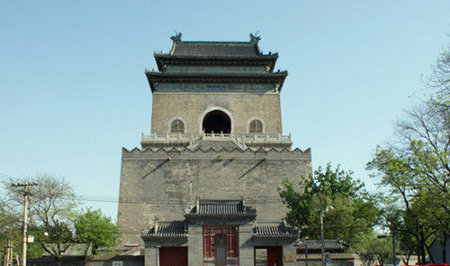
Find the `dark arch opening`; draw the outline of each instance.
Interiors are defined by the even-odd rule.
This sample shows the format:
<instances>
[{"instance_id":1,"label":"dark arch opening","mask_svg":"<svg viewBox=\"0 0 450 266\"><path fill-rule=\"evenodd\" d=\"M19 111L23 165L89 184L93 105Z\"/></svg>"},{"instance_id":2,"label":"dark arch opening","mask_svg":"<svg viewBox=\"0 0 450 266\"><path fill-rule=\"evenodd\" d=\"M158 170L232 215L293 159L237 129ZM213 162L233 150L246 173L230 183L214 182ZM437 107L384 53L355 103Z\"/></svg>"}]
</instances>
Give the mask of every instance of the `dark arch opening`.
<instances>
[{"instance_id":1,"label":"dark arch opening","mask_svg":"<svg viewBox=\"0 0 450 266\"><path fill-rule=\"evenodd\" d=\"M206 133L213 133L211 132L218 133L223 133L227 134L231 133L231 121L229 117L226 113L223 112L218 110L214 110L205 115L204 119L203 120L203 131Z\"/></svg>"}]
</instances>

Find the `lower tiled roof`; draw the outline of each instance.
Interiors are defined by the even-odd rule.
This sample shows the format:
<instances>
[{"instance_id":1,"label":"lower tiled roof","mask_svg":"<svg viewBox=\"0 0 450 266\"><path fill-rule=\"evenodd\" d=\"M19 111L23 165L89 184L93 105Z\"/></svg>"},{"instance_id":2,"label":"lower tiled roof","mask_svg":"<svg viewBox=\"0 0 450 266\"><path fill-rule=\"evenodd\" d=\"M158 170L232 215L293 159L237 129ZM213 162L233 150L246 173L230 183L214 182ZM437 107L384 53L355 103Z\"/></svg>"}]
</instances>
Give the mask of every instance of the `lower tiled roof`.
<instances>
[{"instance_id":1,"label":"lower tiled roof","mask_svg":"<svg viewBox=\"0 0 450 266\"><path fill-rule=\"evenodd\" d=\"M341 240L335 240L325 239L324 242L324 249L329 250L331 249L336 250L344 250L349 248L349 245L345 242ZM297 243L297 245L301 248L305 248L305 245L307 245L308 249L321 249L322 243L321 245L321 240L302 240Z\"/></svg>"},{"instance_id":2,"label":"lower tiled roof","mask_svg":"<svg viewBox=\"0 0 450 266\"><path fill-rule=\"evenodd\" d=\"M145 239L178 239L187 238L188 236L187 226L185 221L173 221L171 222L160 222L155 224L147 233L142 236Z\"/></svg>"},{"instance_id":3,"label":"lower tiled roof","mask_svg":"<svg viewBox=\"0 0 450 266\"><path fill-rule=\"evenodd\" d=\"M262 239L297 239L298 235L298 231L293 228L288 226L283 222L277 225L258 225L254 227L253 232L253 238Z\"/></svg>"}]
</instances>

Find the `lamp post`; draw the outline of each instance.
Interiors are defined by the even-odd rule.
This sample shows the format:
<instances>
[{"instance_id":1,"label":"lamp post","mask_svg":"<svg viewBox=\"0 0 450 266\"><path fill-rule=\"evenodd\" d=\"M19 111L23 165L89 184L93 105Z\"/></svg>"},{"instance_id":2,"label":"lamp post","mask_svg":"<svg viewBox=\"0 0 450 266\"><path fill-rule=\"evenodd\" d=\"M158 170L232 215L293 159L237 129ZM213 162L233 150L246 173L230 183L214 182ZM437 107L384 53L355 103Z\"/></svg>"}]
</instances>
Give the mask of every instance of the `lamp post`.
<instances>
[{"instance_id":1,"label":"lamp post","mask_svg":"<svg viewBox=\"0 0 450 266\"><path fill-rule=\"evenodd\" d=\"M296 245L296 246L300 246L300 247L304 245L305 249L305 266L308 266L308 245L306 239L301 239L303 240L298 241Z\"/></svg>"},{"instance_id":2,"label":"lamp post","mask_svg":"<svg viewBox=\"0 0 450 266\"><path fill-rule=\"evenodd\" d=\"M322 266L326 266L326 263L324 255L324 237L323 220L323 212L321 212L320 215L320 219L321 235L321 256Z\"/></svg>"},{"instance_id":3,"label":"lamp post","mask_svg":"<svg viewBox=\"0 0 450 266\"><path fill-rule=\"evenodd\" d=\"M305 243L305 266L308 266L308 246L306 242Z\"/></svg>"},{"instance_id":4,"label":"lamp post","mask_svg":"<svg viewBox=\"0 0 450 266\"><path fill-rule=\"evenodd\" d=\"M392 240L393 252L393 266L396 266L396 251L395 242L395 238L394 233L393 235L391 231ZM389 236L387 235L381 235L377 237L381 239L383 238L387 238Z\"/></svg>"}]
</instances>

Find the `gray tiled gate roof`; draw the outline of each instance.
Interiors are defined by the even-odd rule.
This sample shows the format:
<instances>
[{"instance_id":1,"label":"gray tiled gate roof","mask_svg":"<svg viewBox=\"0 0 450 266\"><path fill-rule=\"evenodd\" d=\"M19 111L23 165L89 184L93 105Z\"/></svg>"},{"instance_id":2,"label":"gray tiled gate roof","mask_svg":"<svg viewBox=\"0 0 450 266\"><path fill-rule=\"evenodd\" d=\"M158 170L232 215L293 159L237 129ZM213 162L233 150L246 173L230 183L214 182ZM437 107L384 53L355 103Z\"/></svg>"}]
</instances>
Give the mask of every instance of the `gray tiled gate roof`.
<instances>
[{"instance_id":1,"label":"gray tiled gate roof","mask_svg":"<svg viewBox=\"0 0 450 266\"><path fill-rule=\"evenodd\" d=\"M153 227L144 235L143 236L144 239L174 239L187 238L188 236L187 228L186 223L185 221L174 221L170 222L162 222L156 223L154 227Z\"/></svg>"},{"instance_id":2,"label":"gray tiled gate roof","mask_svg":"<svg viewBox=\"0 0 450 266\"><path fill-rule=\"evenodd\" d=\"M254 227L253 232L253 238L260 239L271 239L275 238L282 239L297 239L298 235L298 231L292 228L293 227L286 226L283 222L278 225L258 225Z\"/></svg>"},{"instance_id":3,"label":"gray tiled gate roof","mask_svg":"<svg viewBox=\"0 0 450 266\"><path fill-rule=\"evenodd\" d=\"M349 248L349 245L345 242L341 240L337 240L325 239L324 242L324 249L343 250ZM299 241L297 245L300 247L305 248L305 244L307 245L308 249L321 249L321 240L302 240L304 241Z\"/></svg>"},{"instance_id":4,"label":"gray tiled gate roof","mask_svg":"<svg viewBox=\"0 0 450 266\"><path fill-rule=\"evenodd\" d=\"M199 199L201 200L197 200L196 207L192 208L191 212L185 215L186 218L222 218L226 219L233 218L250 218L254 219L256 216L256 210L250 206L245 205L242 200L203 200Z\"/></svg>"}]
</instances>

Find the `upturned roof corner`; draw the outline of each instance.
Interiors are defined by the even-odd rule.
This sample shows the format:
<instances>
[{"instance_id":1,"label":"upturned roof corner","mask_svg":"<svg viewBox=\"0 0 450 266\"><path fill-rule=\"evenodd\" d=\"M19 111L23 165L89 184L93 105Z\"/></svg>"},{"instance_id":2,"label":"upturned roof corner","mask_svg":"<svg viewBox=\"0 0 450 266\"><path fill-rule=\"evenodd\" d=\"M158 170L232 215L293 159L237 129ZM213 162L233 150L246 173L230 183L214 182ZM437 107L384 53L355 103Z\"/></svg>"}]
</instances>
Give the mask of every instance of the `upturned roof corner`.
<instances>
[{"instance_id":1,"label":"upturned roof corner","mask_svg":"<svg viewBox=\"0 0 450 266\"><path fill-rule=\"evenodd\" d=\"M180 33L176 33L176 34L170 37L170 39L174 42L181 42L182 35L181 31Z\"/></svg>"},{"instance_id":2,"label":"upturned roof corner","mask_svg":"<svg viewBox=\"0 0 450 266\"><path fill-rule=\"evenodd\" d=\"M250 38L250 43L253 44L258 44L261 39L262 39L260 35L257 33L254 34L252 33L249 34Z\"/></svg>"}]
</instances>

